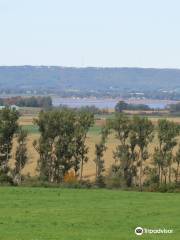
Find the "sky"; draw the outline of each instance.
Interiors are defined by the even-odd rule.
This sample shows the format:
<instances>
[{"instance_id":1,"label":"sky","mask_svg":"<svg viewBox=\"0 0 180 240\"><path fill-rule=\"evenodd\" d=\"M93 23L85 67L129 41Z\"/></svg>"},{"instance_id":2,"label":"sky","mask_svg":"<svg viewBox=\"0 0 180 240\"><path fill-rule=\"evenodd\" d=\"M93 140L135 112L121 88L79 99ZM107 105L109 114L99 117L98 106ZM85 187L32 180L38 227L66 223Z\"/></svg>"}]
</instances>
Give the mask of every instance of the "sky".
<instances>
[{"instance_id":1,"label":"sky","mask_svg":"<svg viewBox=\"0 0 180 240\"><path fill-rule=\"evenodd\" d=\"M0 65L49 65L68 66L85 67L89 66L102 67L146 67L169 68L180 68L180 0L0 0Z\"/></svg>"}]
</instances>

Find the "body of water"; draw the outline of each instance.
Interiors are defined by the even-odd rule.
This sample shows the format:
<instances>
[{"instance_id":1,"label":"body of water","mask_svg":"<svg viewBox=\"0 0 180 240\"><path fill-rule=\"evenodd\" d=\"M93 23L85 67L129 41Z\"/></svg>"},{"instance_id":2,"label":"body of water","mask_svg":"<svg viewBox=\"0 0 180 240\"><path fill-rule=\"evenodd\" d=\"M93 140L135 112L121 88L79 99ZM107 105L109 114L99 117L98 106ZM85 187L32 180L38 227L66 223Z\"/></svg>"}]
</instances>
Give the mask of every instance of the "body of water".
<instances>
[{"instance_id":1,"label":"body of water","mask_svg":"<svg viewBox=\"0 0 180 240\"><path fill-rule=\"evenodd\" d=\"M79 108L83 106L91 106L93 105L100 109L113 109L119 100L120 99L100 99L82 98L84 99L76 98L67 98L53 97L53 105L56 106L65 105L69 107L75 108ZM145 104L154 109L163 109L167 106L166 105L173 103L177 103L175 101L155 100L133 100L131 99L126 101L129 103L136 104Z\"/></svg>"}]
</instances>

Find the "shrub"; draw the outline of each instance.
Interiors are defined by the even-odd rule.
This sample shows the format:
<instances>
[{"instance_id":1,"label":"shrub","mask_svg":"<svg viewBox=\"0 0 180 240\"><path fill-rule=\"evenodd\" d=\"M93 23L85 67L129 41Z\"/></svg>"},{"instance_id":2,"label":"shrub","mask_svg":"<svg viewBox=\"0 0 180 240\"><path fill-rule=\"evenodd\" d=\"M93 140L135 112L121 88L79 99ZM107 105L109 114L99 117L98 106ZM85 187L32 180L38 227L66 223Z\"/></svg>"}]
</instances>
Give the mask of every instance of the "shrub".
<instances>
[{"instance_id":1,"label":"shrub","mask_svg":"<svg viewBox=\"0 0 180 240\"><path fill-rule=\"evenodd\" d=\"M77 183L77 178L74 171L70 171L66 173L64 177L64 183L72 184Z\"/></svg>"},{"instance_id":2,"label":"shrub","mask_svg":"<svg viewBox=\"0 0 180 240\"><path fill-rule=\"evenodd\" d=\"M99 188L104 188L106 186L105 181L105 180L104 176L100 176L102 175L98 176L96 179L96 183L95 181L96 186L101 187Z\"/></svg>"},{"instance_id":3,"label":"shrub","mask_svg":"<svg viewBox=\"0 0 180 240\"><path fill-rule=\"evenodd\" d=\"M14 185L13 180L14 179L10 176L6 174L1 173L0 176L0 184L3 185Z\"/></svg>"}]
</instances>

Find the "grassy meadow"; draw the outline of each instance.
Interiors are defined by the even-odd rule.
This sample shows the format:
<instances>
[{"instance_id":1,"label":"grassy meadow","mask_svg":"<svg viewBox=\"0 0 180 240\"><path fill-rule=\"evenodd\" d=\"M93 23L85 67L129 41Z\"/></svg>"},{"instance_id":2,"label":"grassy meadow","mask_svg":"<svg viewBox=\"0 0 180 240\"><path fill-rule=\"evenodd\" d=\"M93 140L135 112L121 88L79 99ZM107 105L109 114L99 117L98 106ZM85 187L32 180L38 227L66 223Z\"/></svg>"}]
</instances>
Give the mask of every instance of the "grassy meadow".
<instances>
[{"instance_id":1,"label":"grassy meadow","mask_svg":"<svg viewBox=\"0 0 180 240\"><path fill-rule=\"evenodd\" d=\"M0 211L1 215L0 224L0 239L5 240L98 240L114 240L153 239L168 239L179 240L180 232L179 221L180 223L180 195L172 193L168 194L158 193L136 192L130 192L115 190L60 189L54 188L26 188L0 187ZM154 229L159 228L174 229L174 234L145 234L140 237L135 235L134 230L137 226Z\"/></svg>"}]
</instances>

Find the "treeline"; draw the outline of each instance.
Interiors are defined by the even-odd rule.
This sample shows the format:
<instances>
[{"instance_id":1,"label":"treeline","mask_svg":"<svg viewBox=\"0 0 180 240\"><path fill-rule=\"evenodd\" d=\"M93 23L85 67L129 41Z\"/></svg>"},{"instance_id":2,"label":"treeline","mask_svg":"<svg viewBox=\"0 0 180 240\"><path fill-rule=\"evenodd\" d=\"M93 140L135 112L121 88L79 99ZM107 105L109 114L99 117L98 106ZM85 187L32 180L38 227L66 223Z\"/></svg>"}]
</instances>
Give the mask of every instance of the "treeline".
<instances>
[{"instance_id":1,"label":"treeline","mask_svg":"<svg viewBox=\"0 0 180 240\"><path fill-rule=\"evenodd\" d=\"M60 105L56 107L52 107L55 109L59 109L60 110L65 109L69 109L73 110L77 112L82 112L82 111L91 113L95 115L102 114L108 114L110 113L108 109L107 108L101 109L97 107L94 105L89 105L83 106L76 108L78 107L70 107L66 105Z\"/></svg>"},{"instance_id":2,"label":"treeline","mask_svg":"<svg viewBox=\"0 0 180 240\"><path fill-rule=\"evenodd\" d=\"M142 97L149 99L168 100L172 100L179 101L180 99L180 92L176 90L171 91L173 90L169 88L165 88L167 89L166 91L158 90L159 89L155 90L147 90L147 89L142 92L144 92L144 96Z\"/></svg>"},{"instance_id":3,"label":"treeline","mask_svg":"<svg viewBox=\"0 0 180 240\"><path fill-rule=\"evenodd\" d=\"M90 160L88 155L89 149L87 145L87 134L90 128L94 123L94 114L86 111L77 111L65 108L60 110L42 111L34 122L38 126L40 133L40 138L32 143L39 155L38 168L39 176L36 178L35 183L50 186L52 185L57 186L93 186L113 188L125 188L154 191L180 191L180 145L179 140L180 128L178 124L165 119L161 120L155 125L148 118L136 116L130 118L125 115L120 113L116 113L113 119L107 120L106 124L102 129L101 136L99 142L95 144L95 156L94 160L95 178L94 182L85 181L83 175L84 165ZM6 109L0 110L0 147L1 151L0 158L0 183L10 182L12 184L26 184L27 177L22 175L22 171L28 160L27 148L26 145L27 133L20 128L17 123L19 115L15 110ZM117 140L117 146L113 153L114 161L109 170L105 168L104 156L108 147L108 137L112 134ZM16 150L15 159L15 168L9 169L9 161L11 157L12 144L14 136L17 138L18 145Z\"/></svg>"},{"instance_id":4,"label":"treeline","mask_svg":"<svg viewBox=\"0 0 180 240\"><path fill-rule=\"evenodd\" d=\"M123 112L123 110L140 110L144 111L151 110L151 109L148 105L142 104L129 104L123 101L119 101L116 105L115 107L115 111L118 112Z\"/></svg>"},{"instance_id":5,"label":"treeline","mask_svg":"<svg viewBox=\"0 0 180 240\"><path fill-rule=\"evenodd\" d=\"M175 103L177 104L169 104L167 107L171 113L180 113L180 103Z\"/></svg>"},{"instance_id":6,"label":"treeline","mask_svg":"<svg viewBox=\"0 0 180 240\"><path fill-rule=\"evenodd\" d=\"M35 97L36 96L28 97L22 97L18 96L18 97L5 98L1 98L0 101L0 105L5 106L15 105L21 107L34 107L47 108L52 107L52 101L51 97L43 97L39 96Z\"/></svg>"}]
</instances>

